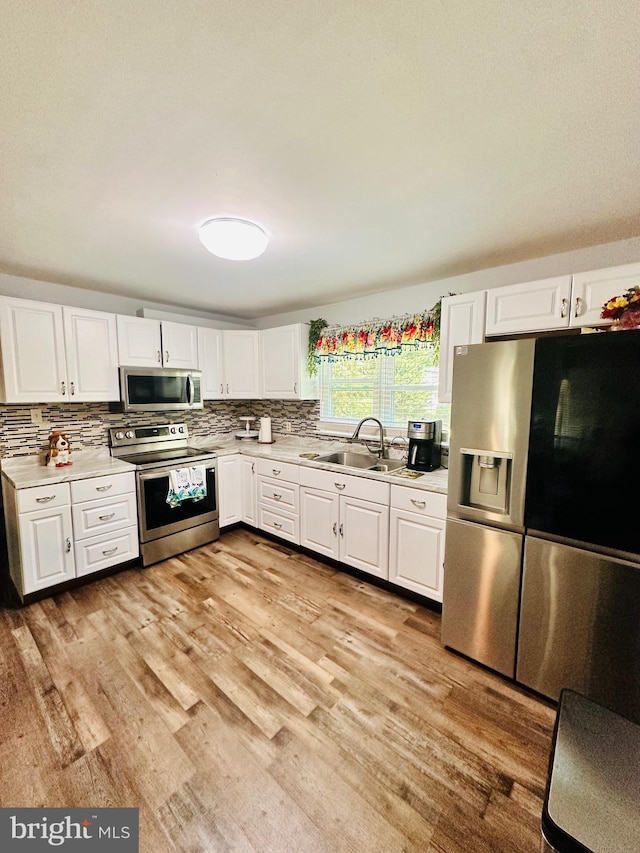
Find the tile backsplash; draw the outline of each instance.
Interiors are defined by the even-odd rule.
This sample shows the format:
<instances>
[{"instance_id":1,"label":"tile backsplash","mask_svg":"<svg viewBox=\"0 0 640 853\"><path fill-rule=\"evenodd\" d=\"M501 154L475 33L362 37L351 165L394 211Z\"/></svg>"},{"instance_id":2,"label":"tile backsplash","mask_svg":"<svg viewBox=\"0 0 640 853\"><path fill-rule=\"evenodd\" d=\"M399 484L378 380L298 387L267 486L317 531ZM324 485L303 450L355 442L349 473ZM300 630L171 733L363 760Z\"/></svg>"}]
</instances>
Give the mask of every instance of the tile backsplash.
<instances>
[{"instance_id":1,"label":"tile backsplash","mask_svg":"<svg viewBox=\"0 0 640 853\"><path fill-rule=\"evenodd\" d=\"M191 435L201 437L214 434L234 433L245 426L238 419L243 416L268 417L272 418L272 433L285 434L285 423L290 422L292 436L314 436L316 423L319 419L319 401L235 400L235 401L207 401L203 410L192 412L178 412L158 414L127 414L110 412L108 403L95 403L58 405L34 404L28 406L0 405L0 457L11 457L37 455L46 448L49 434L55 428L66 432L73 450L94 447L109 447L109 428L146 425L156 425L173 422L185 422ZM31 410L37 408L42 412L43 425L32 424Z\"/></svg>"}]
</instances>

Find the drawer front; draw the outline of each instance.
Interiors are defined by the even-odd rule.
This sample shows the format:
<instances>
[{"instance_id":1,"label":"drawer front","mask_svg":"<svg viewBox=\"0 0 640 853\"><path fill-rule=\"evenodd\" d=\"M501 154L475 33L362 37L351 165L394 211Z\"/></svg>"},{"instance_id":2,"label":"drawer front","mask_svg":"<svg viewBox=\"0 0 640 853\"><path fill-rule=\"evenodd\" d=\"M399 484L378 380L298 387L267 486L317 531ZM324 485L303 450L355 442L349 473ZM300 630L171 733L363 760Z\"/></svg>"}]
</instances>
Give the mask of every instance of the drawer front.
<instances>
[{"instance_id":1,"label":"drawer front","mask_svg":"<svg viewBox=\"0 0 640 853\"><path fill-rule=\"evenodd\" d=\"M299 544L299 517L296 515L276 510L265 504L258 504L258 527L262 529L296 544Z\"/></svg>"},{"instance_id":2,"label":"drawer front","mask_svg":"<svg viewBox=\"0 0 640 853\"><path fill-rule=\"evenodd\" d=\"M132 493L113 498L87 502L79 504L72 504L72 512L74 535L74 540L80 540L100 534L137 524L136 496Z\"/></svg>"},{"instance_id":3,"label":"drawer front","mask_svg":"<svg viewBox=\"0 0 640 853\"><path fill-rule=\"evenodd\" d=\"M447 495L416 489L409 487L392 485L391 490L391 507L443 519L446 519Z\"/></svg>"},{"instance_id":4,"label":"drawer front","mask_svg":"<svg viewBox=\"0 0 640 853\"><path fill-rule=\"evenodd\" d=\"M259 475L271 478L295 483L299 482L299 466L295 464L291 463L280 462L272 460L259 458L257 461L257 470Z\"/></svg>"},{"instance_id":5,"label":"drawer front","mask_svg":"<svg viewBox=\"0 0 640 853\"><path fill-rule=\"evenodd\" d=\"M292 484L260 476L258 480L258 501L263 502L275 507L281 507L287 510L295 513L299 513L299 486L296 484Z\"/></svg>"},{"instance_id":6,"label":"drawer front","mask_svg":"<svg viewBox=\"0 0 640 853\"><path fill-rule=\"evenodd\" d=\"M388 504L390 487L388 483L372 479L347 475L341 473L302 466L300 474L302 485L331 492L383 504Z\"/></svg>"},{"instance_id":7,"label":"drawer front","mask_svg":"<svg viewBox=\"0 0 640 853\"><path fill-rule=\"evenodd\" d=\"M18 513L24 513L43 509L49 507L63 506L70 504L70 492L69 483L59 483L46 486L41 486L16 490Z\"/></svg>"},{"instance_id":8,"label":"drawer front","mask_svg":"<svg viewBox=\"0 0 640 853\"><path fill-rule=\"evenodd\" d=\"M77 503L131 493L135 493L135 472L111 475L71 481L71 494L73 503Z\"/></svg>"},{"instance_id":9,"label":"drawer front","mask_svg":"<svg viewBox=\"0 0 640 853\"><path fill-rule=\"evenodd\" d=\"M83 576L137 558L139 554L139 546L137 526L131 526L115 533L107 533L75 543L76 576Z\"/></svg>"}]
</instances>

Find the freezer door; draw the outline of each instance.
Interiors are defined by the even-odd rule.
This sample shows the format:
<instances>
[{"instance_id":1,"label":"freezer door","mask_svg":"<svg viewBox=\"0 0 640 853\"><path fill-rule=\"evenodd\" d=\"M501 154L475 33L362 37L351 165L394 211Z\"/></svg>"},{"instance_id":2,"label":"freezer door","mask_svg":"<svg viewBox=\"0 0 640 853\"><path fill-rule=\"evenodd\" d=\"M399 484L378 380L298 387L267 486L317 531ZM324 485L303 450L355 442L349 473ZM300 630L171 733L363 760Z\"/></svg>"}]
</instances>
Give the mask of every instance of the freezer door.
<instances>
[{"instance_id":1,"label":"freezer door","mask_svg":"<svg viewBox=\"0 0 640 853\"><path fill-rule=\"evenodd\" d=\"M444 645L456 650L502 674L513 678L515 673L516 637L520 584L520 572L523 535L448 518L446 531L442 628L441 638Z\"/></svg>"},{"instance_id":2,"label":"freezer door","mask_svg":"<svg viewBox=\"0 0 640 853\"><path fill-rule=\"evenodd\" d=\"M516 677L517 681L554 700L558 700L562 687L570 688L628 718L640 723L640 565L528 536L525 540L523 586Z\"/></svg>"}]
</instances>

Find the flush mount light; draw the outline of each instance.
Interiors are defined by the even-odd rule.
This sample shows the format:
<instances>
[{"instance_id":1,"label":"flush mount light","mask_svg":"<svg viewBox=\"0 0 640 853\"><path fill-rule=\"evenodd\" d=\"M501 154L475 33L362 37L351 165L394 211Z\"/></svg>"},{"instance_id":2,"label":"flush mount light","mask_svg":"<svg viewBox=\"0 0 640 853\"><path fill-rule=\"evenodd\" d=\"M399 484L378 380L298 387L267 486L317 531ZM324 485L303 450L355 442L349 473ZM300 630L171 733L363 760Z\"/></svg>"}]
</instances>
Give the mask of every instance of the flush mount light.
<instances>
[{"instance_id":1,"label":"flush mount light","mask_svg":"<svg viewBox=\"0 0 640 853\"><path fill-rule=\"evenodd\" d=\"M241 219L227 217L210 219L199 227L199 239L208 251L220 258L232 260L246 260L255 258L261 255L266 249L269 239L264 230L255 223Z\"/></svg>"}]
</instances>

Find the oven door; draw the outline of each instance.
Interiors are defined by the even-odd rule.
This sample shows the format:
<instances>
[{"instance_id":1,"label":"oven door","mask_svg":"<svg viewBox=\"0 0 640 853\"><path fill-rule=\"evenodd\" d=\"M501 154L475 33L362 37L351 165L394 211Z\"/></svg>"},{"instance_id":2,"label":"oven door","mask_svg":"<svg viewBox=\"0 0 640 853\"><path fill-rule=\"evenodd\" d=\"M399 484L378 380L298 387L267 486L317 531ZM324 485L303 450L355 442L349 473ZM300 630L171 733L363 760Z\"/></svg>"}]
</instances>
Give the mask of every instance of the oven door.
<instances>
[{"instance_id":1,"label":"oven door","mask_svg":"<svg viewBox=\"0 0 640 853\"><path fill-rule=\"evenodd\" d=\"M217 462L207 462L205 467L207 491L206 496L199 500L186 499L180 505L172 507L167 502L170 485L169 473L172 468L164 468L137 472L137 487L140 541L144 543L208 522L217 520L219 515L217 496Z\"/></svg>"}]
</instances>

